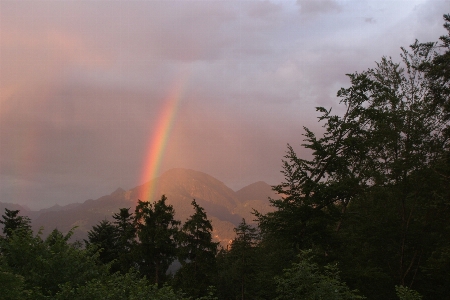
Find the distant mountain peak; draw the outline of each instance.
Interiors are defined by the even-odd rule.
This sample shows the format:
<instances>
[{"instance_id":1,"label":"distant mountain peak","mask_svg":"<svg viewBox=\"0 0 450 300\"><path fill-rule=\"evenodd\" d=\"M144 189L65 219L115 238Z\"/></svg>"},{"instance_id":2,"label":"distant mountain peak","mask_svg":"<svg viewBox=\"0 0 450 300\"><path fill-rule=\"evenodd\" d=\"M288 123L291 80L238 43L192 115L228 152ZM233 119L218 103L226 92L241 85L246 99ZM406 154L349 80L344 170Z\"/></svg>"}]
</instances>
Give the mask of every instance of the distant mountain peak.
<instances>
[{"instance_id":1,"label":"distant mountain peak","mask_svg":"<svg viewBox=\"0 0 450 300\"><path fill-rule=\"evenodd\" d=\"M85 239L88 231L99 222L105 219L112 220L113 214L118 212L120 208L130 208L133 212L138 199L144 201L154 201L159 199L164 193L167 197L167 204L173 205L175 212L175 218L183 222L194 213L191 203L194 198L200 206L204 208L213 224L215 239L225 244L234 237L234 229L244 217L249 223L253 220L252 209L256 209L260 212L268 212L271 208L267 198L272 195L270 185L261 181L250 185L236 192L214 177L202 172L189 169L175 168L167 171L153 180L144 184L128 190L118 188L110 194L101 197L95 200L88 200L82 203L71 204L63 206L56 205L48 209L41 210L33 215L33 227L37 230L43 225L46 234L56 227L64 232L68 232L73 226L78 226L74 233L73 239ZM148 199L149 188L153 188L153 199ZM242 201L240 195L248 200Z\"/></svg>"},{"instance_id":2,"label":"distant mountain peak","mask_svg":"<svg viewBox=\"0 0 450 300\"><path fill-rule=\"evenodd\" d=\"M119 196L123 195L126 191L123 189L119 187L120 188L117 188L114 192L109 195L113 196Z\"/></svg>"},{"instance_id":3,"label":"distant mountain peak","mask_svg":"<svg viewBox=\"0 0 450 300\"><path fill-rule=\"evenodd\" d=\"M241 202L244 202L249 200L262 199L268 199L268 197L273 198L278 198L278 194L274 191L273 192L272 186L263 181L259 181L254 183L253 183L244 187L236 192L236 194L238 198Z\"/></svg>"}]
</instances>

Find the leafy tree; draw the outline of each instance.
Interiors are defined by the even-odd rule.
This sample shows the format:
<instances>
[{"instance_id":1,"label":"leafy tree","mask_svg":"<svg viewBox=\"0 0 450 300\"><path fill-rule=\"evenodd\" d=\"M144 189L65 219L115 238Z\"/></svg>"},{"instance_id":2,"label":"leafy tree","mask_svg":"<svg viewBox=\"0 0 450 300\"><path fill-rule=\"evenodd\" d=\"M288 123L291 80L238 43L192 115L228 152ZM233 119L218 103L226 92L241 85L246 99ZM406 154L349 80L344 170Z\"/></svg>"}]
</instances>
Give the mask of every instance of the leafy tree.
<instances>
[{"instance_id":1,"label":"leafy tree","mask_svg":"<svg viewBox=\"0 0 450 300\"><path fill-rule=\"evenodd\" d=\"M163 282L167 269L176 257L177 251L177 243L175 239L179 229L180 222L174 219L175 212L172 206L166 204L167 198L163 195L160 200L151 203L138 200L138 204L135 211L135 225L137 229L137 235L139 242L136 247L137 261L139 268L139 272L146 276L155 283L159 284Z\"/></svg>"},{"instance_id":2,"label":"leafy tree","mask_svg":"<svg viewBox=\"0 0 450 300\"><path fill-rule=\"evenodd\" d=\"M192 203L195 213L184 223L178 236L180 245L178 257L182 266L177 272L174 279L175 285L191 296L195 297L206 296L208 291L208 287L211 285L216 274L216 263L215 259L217 252L218 243L212 242L212 227L211 222L207 218L206 212L193 199Z\"/></svg>"},{"instance_id":3,"label":"leafy tree","mask_svg":"<svg viewBox=\"0 0 450 300\"><path fill-rule=\"evenodd\" d=\"M41 237L41 232L34 236L30 231L25 234L21 232L14 231L9 239L2 242L2 257L7 267L7 272L14 275L15 279L8 275L9 278L15 280L15 284L19 284L23 277L23 291L29 291L30 299L42 299L54 296L60 289L60 285L70 282L73 284L81 284L105 273L109 273L108 266L102 266L98 264L98 258L96 254L88 249L82 249L79 243L69 245L68 240L72 234L72 231L65 235L55 229L44 241Z\"/></svg>"},{"instance_id":4,"label":"leafy tree","mask_svg":"<svg viewBox=\"0 0 450 300\"><path fill-rule=\"evenodd\" d=\"M395 286L396 291L397 295L400 300L421 300L422 298L422 296L416 291L412 290L407 287L403 286Z\"/></svg>"},{"instance_id":5,"label":"leafy tree","mask_svg":"<svg viewBox=\"0 0 450 300\"><path fill-rule=\"evenodd\" d=\"M419 45L421 51L425 53L432 51L434 51L434 56L432 60L423 62L419 67L420 70L424 72L431 82L430 89L432 96L433 102L443 107L445 112L445 118L450 118L450 14L446 14L443 16L445 21L444 26L448 33L440 38L441 42L431 43L424 43Z\"/></svg>"},{"instance_id":6,"label":"leafy tree","mask_svg":"<svg viewBox=\"0 0 450 300\"><path fill-rule=\"evenodd\" d=\"M2 299L9 300L16 300L29 299L30 291L25 290L24 278L21 276L13 273L7 265L3 256L0 255L0 283L1 281L0 290L0 294Z\"/></svg>"},{"instance_id":7,"label":"leafy tree","mask_svg":"<svg viewBox=\"0 0 450 300\"><path fill-rule=\"evenodd\" d=\"M312 261L311 255L311 251L302 251L300 257L300 262L292 264L291 268L285 269L283 275L275 279L278 285L277 289L278 295L277 300L288 300L296 299L300 300L331 299L335 300L352 299L365 299L365 297L358 295L358 291L350 290L345 283L341 281L337 267L329 264L322 268L317 264Z\"/></svg>"},{"instance_id":8,"label":"leafy tree","mask_svg":"<svg viewBox=\"0 0 450 300\"><path fill-rule=\"evenodd\" d=\"M20 229L27 232L31 230L30 220L28 217L24 216L20 216L18 215L20 211L18 210L10 210L6 208L5 209L5 215L2 215L3 220L0 220L0 224L3 224L3 232L7 238L11 237L12 233L17 230Z\"/></svg>"},{"instance_id":9,"label":"leafy tree","mask_svg":"<svg viewBox=\"0 0 450 300\"><path fill-rule=\"evenodd\" d=\"M95 278L83 284L75 285L68 283L63 286L60 292L56 295L55 299L60 300L66 299L75 300L90 299L97 300L134 300L143 299L166 300L189 300L183 294L175 292L170 286L164 286L160 288L155 284L150 284L146 278L140 278L138 273L132 272L124 274L118 273L109 274Z\"/></svg>"}]
</instances>

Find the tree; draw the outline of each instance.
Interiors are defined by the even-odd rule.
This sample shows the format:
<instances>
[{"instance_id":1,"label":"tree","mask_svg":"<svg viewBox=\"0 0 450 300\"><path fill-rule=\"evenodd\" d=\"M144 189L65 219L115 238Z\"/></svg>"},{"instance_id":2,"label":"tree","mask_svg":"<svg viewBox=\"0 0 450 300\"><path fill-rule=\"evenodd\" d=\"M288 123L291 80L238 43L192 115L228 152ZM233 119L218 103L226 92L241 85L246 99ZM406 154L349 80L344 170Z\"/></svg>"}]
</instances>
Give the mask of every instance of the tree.
<instances>
[{"instance_id":1,"label":"tree","mask_svg":"<svg viewBox=\"0 0 450 300\"><path fill-rule=\"evenodd\" d=\"M207 215L203 208L198 205L194 199L191 204L196 212L183 224L178 236L179 242L179 252L178 257L182 267L176 272L174 280L176 286L180 288L189 295L195 298L202 296L207 296L208 288L213 283L216 271L216 258L218 243L212 241L212 229L211 221L207 219Z\"/></svg>"},{"instance_id":2,"label":"tree","mask_svg":"<svg viewBox=\"0 0 450 300\"><path fill-rule=\"evenodd\" d=\"M129 212L130 208L121 208L119 212L113 215L114 223L117 233L117 239L116 244L118 252L117 263L119 270L123 273L127 273L132 266L133 268L132 262L133 264L132 252L136 243L136 229L134 225L134 219L133 214Z\"/></svg>"},{"instance_id":3,"label":"tree","mask_svg":"<svg viewBox=\"0 0 450 300\"><path fill-rule=\"evenodd\" d=\"M61 291L53 298L63 300L67 299L74 300L94 299L111 300L135 300L142 299L165 300L187 300L192 298L186 298L183 294L176 292L169 286L164 285L161 289L155 284L150 284L146 278L140 278L138 273L130 272L123 274L117 273L100 276L80 285L73 285L68 283L61 287Z\"/></svg>"},{"instance_id":4,"label":"tree","mask_svg":"<svg viewBox=\"0 0 450 300\"><path fill-rule=\"evenodd\" d=\"M117 229L119 237L119 243L124 251L129 251L132 247L134 243L135 239L136 229L134 226L133 221L134 221L133 214L129 212L130 208L121 208L119 212L113 215L114 222L113 222Z\"/></svg>"},{"instance_id":5,"label":"tree","mask_svg":"<svg viewBox=\"0 0 450 300\"><path fill-rule=\"evenodd\" d=\"M2 251L1 256L7 272L10 280L14 280L14 284L19 288L18 292L21 292L20 288L29 295L29 299L44 299L51 298L60 291L62 285L69 282L74 285L82 284L99 276L109 273L108 266L99 264L97 254L89 249L81 249L80 243L69 244L68 241L72 234L72 231L65 235L55 229L45 240L41 238L41 232L34 236L31 231L25 233L14 231L9 239L2 241ZM22 279L23 285L21 288L20 284Z\"/></svg>"},{"instance_id":6,"label":"tree","mask_svg":"<svg viewBox=\"0 0 450 300\"><path fill-rule=\"evenodd\" d=\"M418 285L417 290L428 288L433 285L426 277L421 268L436 246L448 241L448 235L443 232L450 213L448 206L448 189L443 184L436 167L443 164L449 144L448 136L444 133L449 124L444 107L436 104L433 91L434 83L419 67L432 62L437 55L428 48L424 48L417 42L411 46L411 53L402 47L402 63L396 63L384 56L374 69L348 75L352 85L337 92L345 109L343 116L335 115L325 108L316 108L322 114L318 119L324 123L325 132L322 137L316 137L314 133L306 128L304 147L312 151L312 160L298 158L291 145L283 162L285 182L275 187L281 198L271 201L276 211L263 215L257 215L264 236L284 241L294 249L312 249L318 258L328 261L339 260L343 262L343 275L348 283L364 289L370 285L358 285L362 274L373 274L372 270L377 270L379 281L372 285L379 298L395 298L394 284L412 287ZM357 274L354 260L361 264Z\"/></svg>"},{"instance_id":7,"label":"tree","mask_svg":"<svg viewBox=\"0 0 450 300\"><path fill-rule=\"evenodd\" d=\"M25 285L23 276L18 275L13 273L8 266L5 261L4 257L0 255L0 282L2 283L0 286L0 295L2 295L2 299L9 300L16 300L29 299L30 291L25 290Z\"/></svg>"},{"instance_id":8,"label":"tree","mask_svg":"<svg viewBox=\"0 0 450 300\"><path fill-rule=\"evenodd\" d=\"M101 262L105 264L113 262L111 266L111 272L121 271L122 273L126 273L133 267L133 261L132 252L135 245L136 229L134 223L133 215L129 212L129 208L121 208L119 212L113 215L114 222L112 223L106 219L102 221L88 232L88 240L85 240L86 247L95 246L100 252L99 258Z\"/></svg>"},{"instance_id":9,"label":"tree","mask_svg":"<svg viewBox=\"0 0 450 300\"><path fill-rule=\"evenodd\" d=\"M423 62L418 68L423 71L430 80L431 84L431 91L433 98L433 102L444 108L445 114L445 118L450 118L450 14L446 14L443 16L445 21L444 26L448 33L445 35L440 37L441 43L424 43L419 45L421 51L425 53L432 51L434 51L434 56L432 60Z\"/></svg>"},{"instance_id":10,"label":"tree","mask_svg":"<svg viewBox=\"0 0 450 300\"><path fill-rule=\"evenodd\" d=\"M246 223L245 219L242 219L242 222L234 229L236 236L232 241L228 250L222 250L218 256L219 270L218 287L223 298L227 299L231 298L236 299L260 299L260 292L264 292L264 288L261 288L261 285L257 283L260 279L261 264L264 263L258 252L258 248L260 237L257 228Z\"/></svg>"},{"instance_id":11,"label":"tree","mask_svg":"<svg viewBox=\"0 0 450 300\"><path fill-rule=\"evenodd\" d=\"M422 297L419 293L404 286L395 286L396 291L397 295L400 300L421 300L422 298Z\"/></svg>"},{"instance_id":12,"label":"tree","mask_svg":"<svg viewBox=\"0 0 450 300\"><path fill-rule=\"evenodd\" d=\"M118 246L118 230L112 223L107 220L103 220L97 225L93 226L92 230L88 231L88 240L84 240L87 247L92 245L96 247L99 251L99 258L102 263L106 264L116 260L120 253L120 250Z\"/></svg>"},{"instance_id":13,"label":"tree","mask_svg":"<svg viewBox=\"0 0 450 300\"><path fill-rule=\"evenodd\" d=\"M177 242L175 239L179 229L180 222L174 219L175 212L172 206L166 204L167 197L163 194L161 199L152 203L146 202L139 200L135 212L135 224L137 231L137 235L139 242L136 247L139 272L145 275L155 283L159 284L163 282L167 269L174 260L177 252Z\"/></svg>"},{"instance_id":14,"label":"tree","mask_svg":"<svg viewBox=\"0 0 450 300\"><path fill-rule=\"evenodd\" d=\"M3 220L0 220L0 224L3 224L3 232L7 238L10 238L13 232L17 230L21 230L27 232L31 230L30 220L28 217L24 216L20 216L18 215L20 211L18 210L10 210L6 208L5 209L5 215L2 215Z\"/></svg>"},{"instance_id":15,"label":"tree","mask_svg":"<svg viewBox=\"0 0 450 300\"><path fill-rule=\"evenodd\" d=\"M291 267L284 270L284 275L274 278L278 285L277 288L278 295L277 300L304 300L327 299L333 300L356 299L365 299L365 297L359 295L358 291L350 290L345 283L341 281L337 267L329 264L321 268L318 264L313 262L311 256L311 251L302 251L300 257L300 263L293 263Z\"/></svg>"},{"instance_id":16,"label":"tree","mask_svg":"<svg viewBox=\"0 0 450 300\"><path fill-rule=\"evenodd\" d=\"M232 242L231 247L231 251L236 253L238 255L240 282L241 299L244 300L247 294L249 278L255 270L252 264L253 251L258 242L259 236L257 229L251 226L246 223L245 219L242 219L242 222L234 230L236 234L236 238Z\"/></svg>"}]
</instances>

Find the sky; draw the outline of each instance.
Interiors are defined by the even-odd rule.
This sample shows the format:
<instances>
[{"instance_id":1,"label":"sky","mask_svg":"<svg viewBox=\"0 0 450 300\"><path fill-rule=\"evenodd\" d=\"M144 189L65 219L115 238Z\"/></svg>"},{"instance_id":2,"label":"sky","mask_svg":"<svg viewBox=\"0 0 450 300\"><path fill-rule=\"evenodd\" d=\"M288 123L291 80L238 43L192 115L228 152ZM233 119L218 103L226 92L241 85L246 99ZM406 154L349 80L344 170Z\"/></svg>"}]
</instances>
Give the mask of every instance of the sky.
<instances>
[{"instance_id":1,"label":"sky","mask_svg":"<svg viewBox=\"0 0 450 300\"><path fill-rule=\"evenodd\" d=\"M309 155L301 147L305 126L318 133L322 130L315 107L323 106L339 113L341 108L336 94L340 87L349 87L348 73L360 72L372 67L384 56L399 60L400 47L407 47L417 39L422 42L436 41L444 34L442 14L450 13L450 1L436 0L324 0L170 1L79 1L19 1L0 0L0 202L19 203L34 209L83 201L109 194L119 187L129 190L172 168L189 168L212 175L234 190L261 180L273 185L283 180L281 163L289 142L301 158Z\"/></svg>"}]
</instances>

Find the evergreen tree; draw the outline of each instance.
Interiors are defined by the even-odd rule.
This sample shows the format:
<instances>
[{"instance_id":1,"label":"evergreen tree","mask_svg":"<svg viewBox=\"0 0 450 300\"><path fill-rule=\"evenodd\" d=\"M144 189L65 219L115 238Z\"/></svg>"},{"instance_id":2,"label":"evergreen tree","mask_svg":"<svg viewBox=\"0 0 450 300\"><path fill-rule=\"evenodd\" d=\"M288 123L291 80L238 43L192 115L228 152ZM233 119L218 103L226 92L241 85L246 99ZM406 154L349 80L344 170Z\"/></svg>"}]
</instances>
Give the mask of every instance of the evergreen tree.
<instances>
[{"instance_id":1,"label":"evergreen tree","mask_svg":"<svg viewBox=\"0 0 450 300\"><path fill-rule=\"evenodd\" d=\"M0 220L0 224L3 224L3 233L7 238L11 237L12 233L18 230L23 230L21 231L27 232L31 230L31 226L30 224L31 222L29 218L25 216L20 216L18 215L20 211L18 210L10 210L6 208L5 209L5 215L2 215L3 220Z\"/></svg>"},{"instance_id":2,"label":"evergreen tree","mask_svg":"<svg viewBox=\"0 0 450 300\"><path fill-rule=\"evenodd\" d=\"M316 137L312 131L306 129L304 147L312 151L312 160L298 158L290 145L283 165L286 181L274 188L282 198L271 202L277 210L262 216L257 214L264 237L283 242L293 249L312 249L318 259L324 264L336 260L342 261L342 275L351 287L355 287L371 298L396 299L394 285L413 286L421 295L436 288L436 284L428 278L424 268L436 246L442 245L443 254L448 240L447 221L450 216L448 206L448 190L436 167L444 164L449 141L445 131L449 126L449 120L446 116L445 106L437 105L434 99L434 82L421 70L421 66L432 63L437 54L417 42L411 46L411 52L402 48L402 63L396 63L384 57L375 68L359 73L350 74L351 86L337 92L345 109L344 116L332 115L330 110L318 107L325 130L323 137ZM448 294L443 293L434 298L447 298Z\"/></svg>"},{"instance_id":3,"label":"evergreen tree","mask_svg":"<svg viewBox=\"0 0 450 300\"><path fill-rule=\"evenodd\" d=\"M183 225L178 237L180 242L178 258L182 266L177 272L174 279L175 285L194 298L207 295L208 288L213 282L216 271L216 264L215 259L217 252L218 243L212 242L212 226L203 208L198 205L194 199L191 203L195 212Z\"/></svg>"},{"instance_id":4,"label":"evergreen tree","mask_svg":"<svg viewBox=\"0 0 450 300\"><path fill-rule=\"evenodd\" d=\"M94 245L100 251L99 257L100 261L105 264L112 262L114 260L116 260L120 253L120 250L118 246L118 230L112 223L107 220L103 220L97 225L93 226L92 230L88 231L88 240L85 241L86 246ZM117 271L115 267L112 271Z\"/></svg>"},{"instance_id":5,"label":"evergreen tree","mask_svg":"<svg viewBox=\"0 0 450 300\"><path fill-rule=\"evenodd\" d=\"M136 229L134 225L134 219L133 214L129 212L130 208L121 208L119 212L113 215L114 222L112 223L116 226L117 236L116 244L118 252L117 262L117 266L122 273L127 273L132 266L133 268L133 260L132 253L133 249L136 244Z\"/></svg>"},{"instance_id":6,"label":"evergreen tree","mask_svg":"<svg viewBox=\"0 0 450 300\"><path fill-rule=\"evenodd\" d=\"M163 282L165 278L166 272L171 263L175 260L177 251L177 241L175 240L180 222L174 219L175 212L172 206L166 204L167 198L163 195L160 200L151 203L138 200L138 204L136 208L134 220L137 231L137 235L139 242L136 247L136 257L140 273L147 276L154 283L159 284Z\"/></svg>"},{"instance_id":7,"label":"evergreen tree","mask_svg":"<svg viewBox=\"0 0 450 300\"><path fill-rule=\"evenodd\" d=\"M265 289L259 284L260 276L268 274L260 274L262 261L258 255L259 233L256 228L246 223L245 218L242 221L234 230L237 236L231 241L229 251L221 250L218 256L219 272L219 277L217 281L217 285L221 295L222 299L260 299L261 294Z\"/></svg>"}]
</instances>

